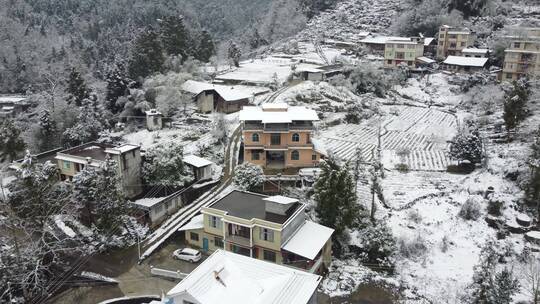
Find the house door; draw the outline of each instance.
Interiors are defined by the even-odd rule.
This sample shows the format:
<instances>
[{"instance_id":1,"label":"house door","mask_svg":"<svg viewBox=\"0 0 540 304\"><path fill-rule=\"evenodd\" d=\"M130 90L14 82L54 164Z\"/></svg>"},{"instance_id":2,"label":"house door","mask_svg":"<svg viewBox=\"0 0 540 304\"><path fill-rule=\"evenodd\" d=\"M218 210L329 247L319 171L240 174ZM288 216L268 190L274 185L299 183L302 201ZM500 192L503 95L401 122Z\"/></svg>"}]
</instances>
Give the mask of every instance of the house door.
<instances>
[{"instance_id":1,"label":"house door","mask_svg":"<svg viewBox=\"0 0 540 304\"><path fill-rule=\"evenodd\" d=\"M209 249L208 239L207 238L203 238L203 251L207 252Z\"/></svg>"}]
</instances>

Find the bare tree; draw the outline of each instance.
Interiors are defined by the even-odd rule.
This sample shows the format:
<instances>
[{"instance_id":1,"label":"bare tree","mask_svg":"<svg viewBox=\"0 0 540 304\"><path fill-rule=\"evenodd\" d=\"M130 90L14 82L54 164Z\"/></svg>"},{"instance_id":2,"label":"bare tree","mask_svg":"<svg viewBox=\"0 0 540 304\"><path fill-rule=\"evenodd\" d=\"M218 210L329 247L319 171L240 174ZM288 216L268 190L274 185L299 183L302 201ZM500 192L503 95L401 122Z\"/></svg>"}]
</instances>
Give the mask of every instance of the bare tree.
<instances>
[{"instance_id":1,"label":"bare tree","mask_svg":"<svg viewBox=\"0 0 540 304\"><path fill-rule=\"evenodd\" d=\"M540 303L540 260L534 256L530 256L524 264L521 270L522 278L522 286L525 293L531 297L531 303L538 304Z\"/></svg>"}]
</instances>

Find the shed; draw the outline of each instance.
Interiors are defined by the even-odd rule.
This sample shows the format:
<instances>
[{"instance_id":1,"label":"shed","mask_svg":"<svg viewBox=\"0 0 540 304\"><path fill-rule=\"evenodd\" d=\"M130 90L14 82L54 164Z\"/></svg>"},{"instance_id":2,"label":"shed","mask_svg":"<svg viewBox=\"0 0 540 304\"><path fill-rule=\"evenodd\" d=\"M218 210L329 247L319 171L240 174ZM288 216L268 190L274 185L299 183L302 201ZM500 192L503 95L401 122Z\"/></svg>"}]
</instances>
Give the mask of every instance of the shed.
<instances>
[{"instance_id":1,"label":"shed","mask_svg":"<svg viewBox=\"0 0 540 304\"><path fill-rule=\"evenodd\" d=\"M147 129L150 131L159 130L163 128L163 114L155 109L151 109L151 110L145 112L146 114Z\"/></svg>"},{"instance_id":2,"label":"shed","mask_svg":"<svg viewBox=\"0 0 540 304\"><path fill-rule=\"evenodd\" d=\"M196 181L204 180L212 178L212 168L213 162L203 158L193 155L189 155L183 158L183 162L192 168L194 176Z\"/></svg>"},{"instance_id":3,"label":"shed","mask_svg":"<svg viewBox=\"0 0 540 304\"><path fill-rule=\"evenodd\" d=\"M448 56L443 63L443 68L447 70L460 73L461 72L469 73L471 72L475 72L483 70L487 63L488 58L465 57L463 56Z\"/></svg>"}]
</instances>

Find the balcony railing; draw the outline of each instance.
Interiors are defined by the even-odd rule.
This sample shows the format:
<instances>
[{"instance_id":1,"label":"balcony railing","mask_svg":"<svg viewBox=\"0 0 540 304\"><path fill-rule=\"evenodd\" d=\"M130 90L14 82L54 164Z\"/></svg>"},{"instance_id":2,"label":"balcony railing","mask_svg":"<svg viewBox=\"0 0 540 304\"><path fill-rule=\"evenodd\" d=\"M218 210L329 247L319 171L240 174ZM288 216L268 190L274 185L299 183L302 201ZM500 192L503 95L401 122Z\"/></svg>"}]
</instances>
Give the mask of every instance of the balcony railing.
<instances>
[{"instance_id":1,"label":"balcony railing","mask_svg":"<svg viewBox=\"0 0 540 304\"><path fill-rule=\"evenodd\" d=\"M295 124L283 125L267 124L266 126L262 124L249 124L245 123L243 129L245 131L253 131L276 132L286 132L296 130L311 130L313 129L313 125L309 124Z\"/></svg>"},{"instance_id":2,"label":"balcony railing","mask_svg":"<svg viewBox=\"0 0 540 304\"><path fill-rule=\"evenodd\" d=\"M244 246L250 247L251 245L250 239L239 235L227 235L225 239L225 241Z\"/></svg>"}]
</instances>

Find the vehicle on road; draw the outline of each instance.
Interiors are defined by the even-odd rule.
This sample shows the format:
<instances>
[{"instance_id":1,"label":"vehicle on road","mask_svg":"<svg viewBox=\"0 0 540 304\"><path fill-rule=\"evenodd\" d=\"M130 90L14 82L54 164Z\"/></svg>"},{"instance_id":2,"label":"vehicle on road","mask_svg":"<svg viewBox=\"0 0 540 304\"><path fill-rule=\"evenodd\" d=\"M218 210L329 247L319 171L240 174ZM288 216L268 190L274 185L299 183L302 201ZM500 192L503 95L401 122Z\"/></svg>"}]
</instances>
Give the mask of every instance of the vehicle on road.
<instances>
[{"instance_id":1,"label":"vehicle on road","mask_svg":"<svg viewBox=\"0 0 540 304\"><path fill-rule=\"evenodd\" d=\"M176 259L187 261L194 263L200 261L201 257L201 252L197 250L189 248L180 248L182 249L178 249L173 252L173 257Z\"/></svg>"}]
</instances>

